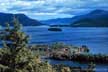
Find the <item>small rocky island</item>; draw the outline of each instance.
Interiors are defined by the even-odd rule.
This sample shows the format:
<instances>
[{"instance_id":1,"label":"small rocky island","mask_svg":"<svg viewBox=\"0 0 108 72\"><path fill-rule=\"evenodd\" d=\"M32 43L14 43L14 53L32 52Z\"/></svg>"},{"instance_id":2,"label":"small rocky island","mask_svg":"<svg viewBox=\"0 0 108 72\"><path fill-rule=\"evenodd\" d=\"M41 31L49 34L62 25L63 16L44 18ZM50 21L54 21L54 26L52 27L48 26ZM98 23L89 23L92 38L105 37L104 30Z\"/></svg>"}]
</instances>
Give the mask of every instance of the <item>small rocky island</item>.
<instances>
[{"instance_id":1,"label":"small rocky island","mask_svg":"<svg viewBox=\"0 0 108 72\"><path fill-rule=\"evenodd\" d=\"M42 55L47 56L45 57L49 59L60 60L65 60L76 61L80 63L85 63L89 64L87 63L102 64L108 64L108 55L98 54L91 54L90 52L90 48L89 48L85 45L83 45L79 47L71 45L69 45L62 43L55 43L51 45L35 45L30 47L31 51L33 51L35 53L40 53L37 55L41 55L42 57Z\"/></svg>"},{"instance_id":2,"label":"small rocky island","mask_svg":"<svg viewBox=\"0 0 108 72\"><path fill-rule=\"evenodd\" d=\"M62 29L58 27L52 27L47 29L50 31L62 31Z\"/></svg>"}]
</instances>

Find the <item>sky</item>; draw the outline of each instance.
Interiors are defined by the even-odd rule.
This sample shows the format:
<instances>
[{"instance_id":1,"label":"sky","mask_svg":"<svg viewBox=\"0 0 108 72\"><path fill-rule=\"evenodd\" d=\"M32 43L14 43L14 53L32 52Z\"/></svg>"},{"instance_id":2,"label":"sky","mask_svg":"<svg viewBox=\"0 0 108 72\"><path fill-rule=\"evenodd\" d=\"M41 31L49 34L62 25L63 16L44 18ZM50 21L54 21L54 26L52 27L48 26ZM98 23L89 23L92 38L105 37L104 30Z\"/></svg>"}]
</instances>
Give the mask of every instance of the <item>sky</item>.
<instances>
[{"instance_id":1,"label":"sky","mask_svg":"<svg viewBox=\"0 0 108 72\"><path fill-rule=\"evenodd\" d=\"M77 15L84 14L96 9L102 9L107 10L108 8L108 0L0 0L0 12L7 13L14 13L14 14L18 13L22 13L30 17L31 18L39 20L45 20L50 19L61 18L65 18L72 17Z\"/></svg>"}]
</instances>

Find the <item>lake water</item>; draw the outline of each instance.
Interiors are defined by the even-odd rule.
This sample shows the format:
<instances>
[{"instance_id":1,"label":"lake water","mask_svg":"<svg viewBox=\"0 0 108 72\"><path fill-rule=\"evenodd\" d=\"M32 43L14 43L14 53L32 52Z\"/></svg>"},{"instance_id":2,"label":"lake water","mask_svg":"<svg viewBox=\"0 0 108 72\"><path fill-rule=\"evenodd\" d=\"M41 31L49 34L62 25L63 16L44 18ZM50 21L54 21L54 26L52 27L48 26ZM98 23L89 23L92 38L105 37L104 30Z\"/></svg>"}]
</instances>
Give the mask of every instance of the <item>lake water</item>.
<instances>
[{"instance_id":1,"label":"lake water","mask_svg":"<svg viewBox=\"0 0 108 72\"><path fill-rule=\"evenodd\" d=\"M100 53L104 54L108 54L108 28L78 28L64 27L60 28L63 30L60 32L56 32L48 31L48 28L50 27L46 26L37 26L39 27L35 26L37 27L24 27L23 30L25 32L30 36L30 44L37 44L35 43L42 44L50 44L56 42L63 42L67 44L75 45L76 46L87 45L89 48L91 53L95 53L96 54ZM62 63L68 66L80 66L84 68L87 67L87 64L81 64L76 62L70 61L60 61L48 59L47 61L51 64L62 64ZM96 65L96 72L108 72L108 65Z\"/></svg>"},{"instance_id":2,"label":"lake water","mask_svg":"<svg viewBox=\"0 0 108 72\"><path fill-rule=\"evenodd\" d=\"M49 63L53 65L54 64L63 64L67 66L74 67L80 67L84 69L86 69L88 66L89 65L85 63L84 65L84 63L82 64L77 62L69 61L63 61L50 59L43 59L44 61L48 61ZM97 64L95 70L97 72L108 72L108 65L103 65Z\"/></svg>"},{"instance_id":3,"label":"lake water","mask_svg":"<svg viewBox=\"0 0 108 72\"><path fill-rule=\"evenodd\" d=\"M37 44L35 43L42 44L50 44L56 42L63 42L67 44L75 45L76 46L87 45L89 48L91 53L97 54L100 53L104 54L108 54L108 28L76 28L68 27L64 27L60 28L63 30L60 32L58 32L48 31L48 28L50 27L46 26L40 26L38 27L24 27L23 31L24 30L29 36L30 34L30 44ZM70 61L61 61L48 59L47 61L51 64L62 64L62 63L68 66L76 66L76 67L80 66L84 68L87 67L87 64L81 64L76 62ZM108 65L96 65L96 72L108 72Z\"/></svg>"},{"instance_id":4,"label":"lake water","mask_svg":"<svg viewBox=\"0 0 108 72\"><path fill-rule=\"evenodd\" d=\"M60 28L63 30L61 32L57 32L49 31L48 30L49 27L47 26L41 26L37 27L24 27L23 31L24 30L29 36L30 34L30 43L33 44L37 43L40 44L48 44L56 42L63 42L67 44L75 45L76 46L87 45L89 48L91 53L95 53L98 54L96 53L108 54L108 28L78 28L64 27Z\"/></svg>"}]
</instances>

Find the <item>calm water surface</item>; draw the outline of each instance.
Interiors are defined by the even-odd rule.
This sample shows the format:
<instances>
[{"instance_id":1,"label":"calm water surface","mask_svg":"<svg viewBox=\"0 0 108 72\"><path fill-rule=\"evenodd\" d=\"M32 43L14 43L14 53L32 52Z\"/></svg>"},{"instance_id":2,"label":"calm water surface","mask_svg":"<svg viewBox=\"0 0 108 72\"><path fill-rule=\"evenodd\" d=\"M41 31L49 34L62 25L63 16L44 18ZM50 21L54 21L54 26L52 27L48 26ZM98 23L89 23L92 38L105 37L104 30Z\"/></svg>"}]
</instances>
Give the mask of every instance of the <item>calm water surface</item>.
<instances>
[{"instance_id":1,"label":"calm water surface","mask_svg":"<svg viewBox=\"0 0 108 72\"><path fill-rule=\"evenodd\" d=\"M35 26L37 27L24 27L23 30L24 31L30 36L30 44L37 44L35 43L42 44L50 44L56 42L63 42L67 44L75 45L76 46L87 45L89 48L91 53L95 53L96 54L100 53L104 54L108 54L108 28L78 28L64 27L60 28L63 30L60 32L56 32L48 31L48 28L50 27L46 26L37 26L39 27ZM47 61L51 64L62 64L62 63L68 66L81 66L83 68L87 67L87 64L81 64L76 62L70 61L62 61L52 60L48 59ZM108 65L96 65L96 72L108 72ZM43 60L45 60L44 58Z\"/></svg>"},{"instance_id":2,"label":"calm water surface","mask_svg":"<svg viewBox=\"0 0 108 72\"><path fill-rule=\"evenodd\" d=\"M64 30L60 32L56 32L48 31L48 27L46 26L40 26L38 27L24 27L24 29L23 29L26 33L30 35L30 42L31 44L40 43L38 44L42 43L47 44L55 42L62 42L73 45L77 46L86 45L88 46L92 54L93 53L97 53L108 54L108 28L76 28L66 27L62 27L62 30Z\"/></svg>"},{"instance_id":3,"label":"calm water surface","mask_svg":"<svg viewBox=\"0 0 108 72\"><path fill-rule=\"evenodd\" d=\"M24 27L23 31L24 30L29 36L30 34L30 44L37 44L35 43L42 44L48 44L56 42L63 42L67 44L75 45L76 46L87 45L89 48L91 53L97 54L100 53L104 54L108 54L108 28L78 28L64 27L60 28L64 31L59 32L55 32L49 31L48 30L49 27L45 26L40 26L42 27ZM64 64L68 66L77 66L75 67L81 66L83 68L87 67L87 64L81 64L76 62L70 61L60 61L48 59L46 60L51 64ZM96 65L96 72L108 72L108 65ZM45 60L44 58L43 60Z\"/></svg>"}]
</instances>

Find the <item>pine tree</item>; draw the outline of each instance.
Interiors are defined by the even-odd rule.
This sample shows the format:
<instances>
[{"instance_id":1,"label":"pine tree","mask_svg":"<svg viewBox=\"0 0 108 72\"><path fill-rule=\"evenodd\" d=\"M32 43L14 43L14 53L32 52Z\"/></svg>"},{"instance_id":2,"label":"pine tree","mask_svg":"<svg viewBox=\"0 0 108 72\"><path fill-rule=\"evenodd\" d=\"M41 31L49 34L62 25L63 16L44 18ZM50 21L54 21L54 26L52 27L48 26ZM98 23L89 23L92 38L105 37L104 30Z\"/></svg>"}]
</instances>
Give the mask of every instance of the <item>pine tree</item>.
<instances>
[{"instance_id":1,"label":"pine tree","mask_svg":"<svg viewBox=\"0 0 108 72\"><path fill-rule=\"evenodd\" d=\"M45 69L43 68L48 66L48 65L43 64L45 63L40 63L40 61L39 60L35 60L37 59L28 48L28 40L29 36L28 36L23 32L21 32L21 25L17 19L15 17L13 22L14 24L14 25L11 29L10 26L7 22L6 26L6 30L5 28L4 33L1 38L1 39L3 42L3 46L4 46L0 51L0 70L3 70L1 71L0 72L43 72L41 71ZM49 72L48 68L46 72ZM52 69L52 66L51 68L49 65L50 69ZM44 67L41 67L42 66Z\"/></svg>"}]
</instances>

